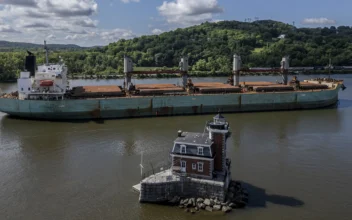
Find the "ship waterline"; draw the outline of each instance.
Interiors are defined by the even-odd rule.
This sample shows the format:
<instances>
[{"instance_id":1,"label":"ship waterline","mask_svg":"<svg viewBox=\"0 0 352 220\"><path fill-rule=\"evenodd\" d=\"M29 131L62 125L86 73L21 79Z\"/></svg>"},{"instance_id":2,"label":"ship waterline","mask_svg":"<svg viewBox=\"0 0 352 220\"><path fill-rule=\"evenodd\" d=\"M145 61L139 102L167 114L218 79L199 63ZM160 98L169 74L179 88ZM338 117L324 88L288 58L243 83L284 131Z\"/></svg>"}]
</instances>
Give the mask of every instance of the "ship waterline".
<instances>
[{"instance_id":1,"label":"ship waterline","mask_svg":"<svg viewBox=\"0 0 352 220\"><path fill-rule=\"evenodd\" d=\"M171 116L175 115L210 114L220 111L229 113L242 112L269 111L284 110L309 109L322 108L334 105L338 100L338 93L342 85L338 84L334 89L307 91L286 92L248 93L212 94L173 96L143 96L95 99L84 99L42 100L23 100L4 98L0 99L0 111L8 114L12 116L35 119L65 120L76 119L110 119L140 117Z\"/></svg>"}]
</instances>

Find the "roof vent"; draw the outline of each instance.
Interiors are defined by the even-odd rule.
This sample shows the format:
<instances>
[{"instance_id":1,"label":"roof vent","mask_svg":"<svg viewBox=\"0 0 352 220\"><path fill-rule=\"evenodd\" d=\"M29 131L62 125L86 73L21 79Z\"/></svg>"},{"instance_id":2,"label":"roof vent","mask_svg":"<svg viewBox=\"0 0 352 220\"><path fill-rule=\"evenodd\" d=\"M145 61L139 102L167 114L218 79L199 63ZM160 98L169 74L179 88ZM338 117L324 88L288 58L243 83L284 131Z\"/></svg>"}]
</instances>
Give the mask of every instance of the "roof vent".
<instances>
[{"instance_id":1,"label":"roof vent","mask_svg":"<svg viewBox=\"0 0 352 220\"><path fill-rule=\"evenodd\" d=\"M179 130L178 133L178 137L182 137L182 132L183 134L182 130Z\"/></svg>"}]
</instances>

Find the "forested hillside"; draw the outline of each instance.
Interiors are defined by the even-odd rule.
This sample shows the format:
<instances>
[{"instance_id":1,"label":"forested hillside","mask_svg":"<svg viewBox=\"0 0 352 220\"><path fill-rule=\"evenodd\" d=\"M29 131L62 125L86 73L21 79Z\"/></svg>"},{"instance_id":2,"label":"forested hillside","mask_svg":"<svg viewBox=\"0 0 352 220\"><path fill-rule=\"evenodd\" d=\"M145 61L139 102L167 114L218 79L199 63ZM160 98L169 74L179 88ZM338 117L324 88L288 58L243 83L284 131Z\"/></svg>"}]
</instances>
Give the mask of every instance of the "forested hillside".
<instances>
[{"instance_id":1,"label":"forested hillside","mask_svg":"<svg viewBox=\"0 0 352 220\"><path fill-rule=\"evenodd\" d=\"M35 50L43 48L43 45L30 43L14 42L4 41L0 41L0 51L3 52L9 52L16 50L23 51L24 49ZM74 50L85 49L77 45L71 44L48 44L48 47L52 48L54 50Z\"/></svg>"},{"instance_id":2,"label":"forested hillside","mask_svg":"<svg viewBox=\"0 0 352 220\"><path fill-rule=\"evenodd\" d=\"M125 53L132 57L137 67L178 67L179 60L182 55L189 55L191 71L226 72L231 72L233 54L237 53L242 56L243 64L248 67L277 67L283 55L290 55L291 61L291 66L326 66L329 61L329 53L331 56L333 65L352 65L352 28L347 26L324 28L296 28L290 25L270 20L250 22L226 21L214 23L204 23L200 25L151 36L144 36L128 40L120 40L105 47L74 51L53 51L50 56L51 61L57 61L59 56L63 57L69 68L70 73L79 74L94 74L121 73L123 69L123 57ZM0 53L0 72L3 78L12 77L22 69L25 52L12 52ZM43 63L44 53L39 49L36 53L38 57L38 63Z\"/></svg>"}]
</instances>

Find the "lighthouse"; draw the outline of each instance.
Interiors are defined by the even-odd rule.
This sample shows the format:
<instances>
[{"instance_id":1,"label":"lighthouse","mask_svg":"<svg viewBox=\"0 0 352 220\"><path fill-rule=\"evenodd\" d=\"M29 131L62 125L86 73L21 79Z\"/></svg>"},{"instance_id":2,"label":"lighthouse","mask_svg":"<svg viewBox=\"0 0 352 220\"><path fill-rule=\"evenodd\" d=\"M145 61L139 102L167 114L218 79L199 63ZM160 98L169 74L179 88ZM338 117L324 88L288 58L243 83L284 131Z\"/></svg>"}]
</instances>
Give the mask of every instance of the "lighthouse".
<instances>
[{"instance_id":1,"label":"lighthouse","mask_svg":"<svg viewBox=\"0 0 352 220\"><path fill-rule=\"evenodd\" d=\"M222 175L226 175L227 171L227 165L226 161L227 155L226 150L227 152L227 147L226 142L229 135L229 124L226 120L224 116L219 112L216 116L213 117L213 121L208 122L207 125L207 130L209 133L209 139L214 143L213 150L213 154L215 155L214 160L214 171L219 174Z\"/></svg>"}]
</instances>

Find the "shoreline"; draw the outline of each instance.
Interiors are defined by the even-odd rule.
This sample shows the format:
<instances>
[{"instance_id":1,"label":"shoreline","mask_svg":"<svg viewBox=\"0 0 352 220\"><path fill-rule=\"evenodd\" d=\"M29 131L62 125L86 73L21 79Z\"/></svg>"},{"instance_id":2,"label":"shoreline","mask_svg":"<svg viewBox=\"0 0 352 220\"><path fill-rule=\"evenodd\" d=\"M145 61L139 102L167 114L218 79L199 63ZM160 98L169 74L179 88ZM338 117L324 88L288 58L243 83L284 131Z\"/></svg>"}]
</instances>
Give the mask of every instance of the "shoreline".
<instances>
[{"instance_id":1,"label":"shoreline","mask_svg":"<svg viewBox=\"0 0 352 220\"><path fill-rule=\"evenodd\" d=\"M102 76L98 75L94 75L90 76L86 75L81 75L79 76L68 76L68 79L124 79L124 75L106 75ZM232 75L232 73L220 73L198 72L190 72L188 77L205 77L203 78L212 77L228 77ZM168 74L150 75L146 75L148 74L142 75L142 74L132 78L139 79L154 79L175 78L179 78L178 74ZM281 75L281 74L273 72L272 73L268 72L260 73L248 73L244 72L240 74L242 75L240 76L277 76ZM293 72L290 72L289 75L317 75L326 74L327 76L328 72L326 71L312 71L310 72L301 72L297 73ZM335 71L329 74L332 74L330 75L343 74L352 74L352 72L350 71Z\"/></svg>"},{"instance_id":2,"label":"shoreline","mask_svg":"<svg viewBox=\"0 0 352 220\"><path fill-rule=\"evenodd\" d=\"M97 79L102 79L106 80L113 79L124 79L124 75L119 74L105 75L76 75L72 76L72 74L67 76L69 80L74 80L78 79L82 80ZM190 72L188 77L228 77L232 75L232 73L223 73L217 72L219 73L201 72ZM142 74L132 78L139 79L156 79L175 78L179 78L178 74L169 74L149 75L145 74L145 75ZM317 75L324 74L329 75L328 71L308 71L306 72L289 72L289 75ZM277 76L282 75L279 73L271 72L257 73L249 73L244 72L240 74L242 75L240 76ZM352 71L340 70L329 73L332 75L341 74L352 74ZM5 80L5 81L0 80L0 83L13 83L17 82L17 79L13 79L9 80Z\"/></svg>"}]
</instances>

